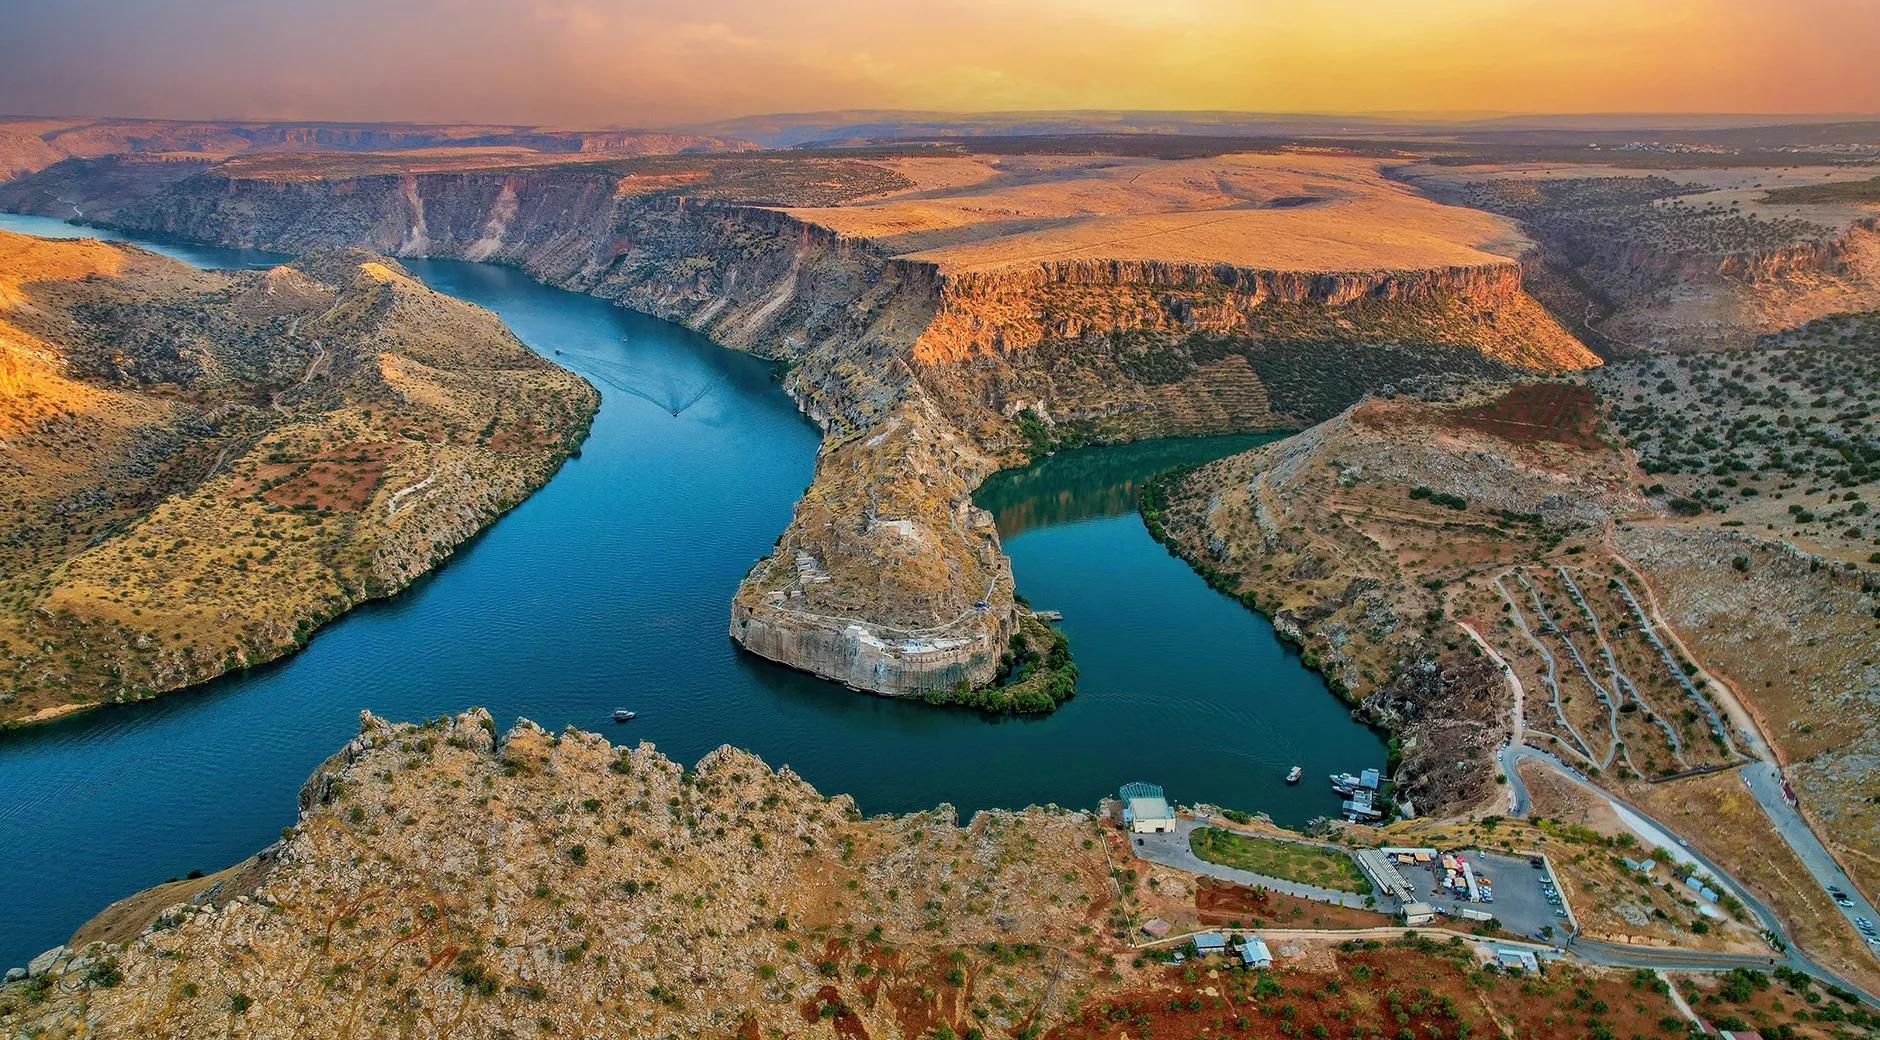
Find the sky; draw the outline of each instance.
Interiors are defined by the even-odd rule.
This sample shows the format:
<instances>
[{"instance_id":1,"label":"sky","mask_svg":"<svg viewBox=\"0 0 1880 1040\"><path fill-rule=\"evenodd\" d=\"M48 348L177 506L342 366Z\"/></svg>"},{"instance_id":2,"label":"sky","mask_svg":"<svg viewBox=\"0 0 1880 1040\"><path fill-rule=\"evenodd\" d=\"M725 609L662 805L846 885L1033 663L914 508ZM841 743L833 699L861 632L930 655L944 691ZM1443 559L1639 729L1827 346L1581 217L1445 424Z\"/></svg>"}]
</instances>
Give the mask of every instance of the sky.
<instances>
[{"instance_id":1,"label":"sky","mask_svg":"<svg viewBox=\"0 0 1880 1040\"><path fill-rule=\"evenodd\" d=\"M43 115L505 122L582 126L667 126L761 113L866 108L984 111L1052 109L1196 109L1271 112L1589 112L1880 113L1880 0L1044 0L0 0L0 113Z\"/></svg>"}]
</instances>

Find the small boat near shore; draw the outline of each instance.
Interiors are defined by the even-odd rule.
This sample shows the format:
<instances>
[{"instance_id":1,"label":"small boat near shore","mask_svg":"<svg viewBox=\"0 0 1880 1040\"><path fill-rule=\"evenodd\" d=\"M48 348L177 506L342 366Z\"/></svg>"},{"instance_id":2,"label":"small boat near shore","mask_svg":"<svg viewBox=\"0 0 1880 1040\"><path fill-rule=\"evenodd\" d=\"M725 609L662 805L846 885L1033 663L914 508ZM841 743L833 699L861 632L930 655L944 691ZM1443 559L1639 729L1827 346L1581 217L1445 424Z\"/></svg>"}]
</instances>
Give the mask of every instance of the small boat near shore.
<instances>
[{"instance_id":1,"label":"small boat near shore","mask_svg":"<svg viewBox=\"0 0 1880 1040\"><path fill-rule=\"evenodd\" d=\"M1290 770L1286 776L1286 783L1290 785L1294 785L1299 784L1303 776L1303 770L1301 766L1295 765Z\"/></svg>"},{"instance_id":2,"label":"small boat near shore","mask_svg":"<svg viewBox=\"0 0 1880 1040\"><path fill-rule=\"evenodd\" d=\"M634 720L637 716L637 712L624 709L616 709L612 715L614 723L622 723Z\"/></svg>"}]
</instances>

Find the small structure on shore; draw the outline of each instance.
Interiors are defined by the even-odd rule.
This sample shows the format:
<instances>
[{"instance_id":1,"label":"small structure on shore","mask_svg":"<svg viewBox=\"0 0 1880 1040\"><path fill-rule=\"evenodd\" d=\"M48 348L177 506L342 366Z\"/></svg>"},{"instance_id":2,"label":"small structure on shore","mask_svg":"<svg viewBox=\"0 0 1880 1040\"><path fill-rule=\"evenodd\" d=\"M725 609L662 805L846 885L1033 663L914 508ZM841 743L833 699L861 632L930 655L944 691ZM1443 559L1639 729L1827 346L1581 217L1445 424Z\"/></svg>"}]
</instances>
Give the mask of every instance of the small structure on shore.
<instances>
[{"instance_id":1,"label":"small structure on shore","mask_svg":"<svg viewBox=\"0 0 1880 1040\"><path fill-rule=\"evenodd\" d=\"M1347 820L1354 823L1362 823L1377 820L1383 816L1383 812L1375 807L1375 792L1361 788L1352 793L1351 797L1341 802L1341 810Z\"/></svg>"},{"instance_id":2,"label":"small structure on shore","mask_svg":"<svg viewBox=\"0 0 1880 1040\"><path fill-rule=\"evenodd\" d=\"M1170 833L1175 830L1176 818L1161 786L1142 782L1133 782L1123 786L1118 793L1123 806L1123 823L1133 833Z\"/></svg>"},{"instance_id":3,"label":"small structure on shore","mask_svg":"<svg viewBox=\"0 0 1880 1040\"><path fill-rule=\"evenodd\" d=\"M1538 973L1540 969L1538 959L1532 951L1516 947L1496 945L1489 947L1493 962L1505 970L1516 970L1531 973Z\"/></svg>"},{"instance_id":4,"label":"small structure on shore","mask_svg":"<svg viewBox=\"0 0 1880 1040\"><path fill-rule=\"evenodd\" d=\"M1408 926L1420 926L1432 924L1436 918L1435 908L1428 902L1414 901L1403 903L1401 910L1404 916L1404 923Z\"/></svg>"}]
</instances>

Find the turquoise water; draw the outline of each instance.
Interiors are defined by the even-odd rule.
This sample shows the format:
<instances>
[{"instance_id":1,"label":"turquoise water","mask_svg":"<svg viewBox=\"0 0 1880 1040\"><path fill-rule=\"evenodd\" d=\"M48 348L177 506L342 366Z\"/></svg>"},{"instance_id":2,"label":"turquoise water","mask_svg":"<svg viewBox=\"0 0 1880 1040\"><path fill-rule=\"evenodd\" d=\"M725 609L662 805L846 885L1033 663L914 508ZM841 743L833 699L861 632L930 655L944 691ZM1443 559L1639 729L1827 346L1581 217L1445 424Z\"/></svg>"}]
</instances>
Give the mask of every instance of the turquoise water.
<instances>
[{"instance_id":1,"label":"turquoise water","mask_svg":"<svg viewBox=\"0 0 1880 1040\"><path fill-rule=\"evenodd\" d=\"M1172 463L1224 454L1251 440L1168 442L1068 453L990 482L981 498L1006 528L1020 588L1038 607L1060 609L1082 672L1081 694L1047 719L996 719L854 693L740 653L726 636L729 600L741 576L771 547L812 473L818 435L776 385L774 366L715 346L680 327L535 283L512 269L450 261L405 261L429 285L496 310L530 346L591 378L604 398L588 441L549 484L400 596L361 607L318 632L305 650L278 663L143 704L106 708L0 737L0 879L16 894L0 927L0 966L24 963L112 900L193 869L213 870L250 855L295 820L295 792L314 767L354 733L361 707L395 719L420 719L483 704L505 725L516 716L603 730L616 741L650 740L684 763L728 742L792 767L827 792L851 792L865 812L905 811L947 801L965 810L1052 802L1083 807L1131 778L1161 781L1177 799L1263 809L1294 824L1337 809L1322 781L1287 789L1280 773L1296 761L1314 780L1336 770L1383 764L1383 748L1275 638L1266 622L1215 593L1149 538L1132 509L1132 481ZM255 252L140 242L202 266L249 267L273 259ZM0 229L97 234L57 222L0 215ZM612 726L608 713L623 705L641 713L632 725ZM703 390L706 395L676 418L670 411Z\"/></svg>"}]
</instances>

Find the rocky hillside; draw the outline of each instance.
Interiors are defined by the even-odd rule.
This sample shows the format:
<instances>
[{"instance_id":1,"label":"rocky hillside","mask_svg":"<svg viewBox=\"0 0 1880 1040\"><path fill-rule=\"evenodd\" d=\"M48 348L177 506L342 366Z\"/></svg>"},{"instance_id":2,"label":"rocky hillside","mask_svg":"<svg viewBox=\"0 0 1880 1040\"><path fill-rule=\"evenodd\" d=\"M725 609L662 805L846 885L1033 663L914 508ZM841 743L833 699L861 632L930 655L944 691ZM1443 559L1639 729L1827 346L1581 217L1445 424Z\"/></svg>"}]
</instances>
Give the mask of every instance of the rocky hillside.
<instances>
[{"instance_id":1,"label":"rocky hillside","mask_svg":"<svg viewBox=\"0 0 1880 1040\"><path fill-rule=\"evenodd\" d=\"M1727 360L1741 394L1704 393L1681 408L1648 408L1642 401L1677 402L1678 386L1653 393L1665 375L1662 359L1625 360L1589 376L1482 391L1454 401L1371 400L1292 438L1199 468L1151 495L1150 525L1217 587L1267 614L1338 691L1391 730L1400 788L1421 814L1506 810L1496 749L1510 740L1543 750L1675 827L1778 910L1800 940L1859 977L1871 969L1871 954L1816 884L1795 883L1808 874L1746 792L1737 770L1773 747L1807 814L1853 876L1867 881L1880 834L1869 821L1877 716L1872 695L1880 580L1819 534L1815 510L1845 510L1843 538L1863 540L1864 498L1827 488L1851 473L1840 455L1818 461L1758 432L1769 413L1810 430L1845 406L1788 397L1755 357L1698 355L1669 368L1702 371L1704 359ZM1703 456L1701 474L1726 473L1739 504L1698 494L1675 474L1643 471L1666 445ZM1743 434L1681 441L1690 416Z\"/></svg>"},{"instance_id":2,"label":"rocky hillside","mask_svg":"<svg viewBox=\"0 0 1880 1040\"><path fill-rule=\"evenodd\" d=\"M327 1037L392 1031L412 1036L611 1035L763 1037L833 1029L838 1036L1037 1035L1088 992L1104 964L1091 937L1107 930L1115 896L1094 816L1055 810L980 813L962 827L951 809L863 820L847 796L825 798L793 774L726 747L686 770L644 744L629 751L588 732L549 733L525 721L499 737L489 714L477 711L414 727L365 717L360 735L307 783L297 824L236 887L224 884L203 902L150 908L156 925L124 946L46 957L30 982L0 992L0 1028L46 1036L241 1035Z\"/></svg>"},{"instance_id":3,"label":"rocky hillside","mask_svg":"<svg viewBox=\"0 0 1880 1040\"><path fill-rule=\"evenodd\" d=\"M1452 811L1476 804L1493 792L1493 751L1509 730L1505 680L1456 624L1461 591L1487 584L1510 565L1577 555L1616 518L1651 510L1627 481L1634 473L1621 456L1596 438L1591 394L1583 388L1544 384L1477 402L1450 404L1370 400L1302 434L1201 468L1159 491L1151 519L1169 542L1211 580L1268 614L1333 686L1395 732L1405 791L1419 812Z\"/></svg>"},{"instance_id":4,"label":"rocky hillside","mask_svg":"<svg viewBox=\"0 0 1880 1040\"><path fill-rule=\"evenodd\" d=\"M1128 837L1093 814L1050 807L980 813L962 825L951 808L863 819L846 796L831 797L743 752L721 747L687 770L643 744L629 750L575 729L551 734L524 720L501 735L485 711L394 726L365 714L359 736L319 769L302 791L299 816L280 841L237 868L126 899L82 931L95 938L47 951L0 986L0 1031L50 1040L157 1036L346 1037L643 1036L759 1040L769 1037L1063 1040L1157 1036L1382 1035L1624 1035L1685 1027L1653 976L1549 960L1542 976L1502 974L1474 942L1384 928L1355 932L1386 917L1211 880L1130 858ZM1444 845L1511 840L1611 877L1605 835L1591 828L1504 821L1495 830L1451 828ZM1171 963L1183 936L1205 927L1267 934L1276 963L1256 972L1218 958ZM1176 929L1162 946L1134 946L1152 918ZM1807 1010L1757 1022L1809 1022Z\"/></svg>"},{"instance_id":5,"label":"rocky hillside","mask_svg":"<svg viewBox=\"0 0 1880 1040\"><path fill-rule=\"evenodd\" d=\"M360 252L316 251L294 265L258 272L205 272L133 247L0 234L0 439L6 446L0 507L0 719L14 721L176 689L293 650L319 625L360 601L397 591L543 482L579 442L598 400L592 388L528 350L489 312L430 291L391 261Z\"/></svg>"},{"instance_id":6,"label":"rocky hillside","mask_svg":"<svg viewBox=\"0 0 1880 1040\"><path fill-rule=\"evenodd\" d=\"M618 160L394 172L381 157L233 161L184 175L68 167L0 189L0 205L42 206L49 176L66 177L115 224L190 238L291 250L350 243L393 254L454 256L519 265L550 284L592 293L699 329L725 345L789 362L788 389L827 434L816 480L774 555L754 569L735 599L731 633L753 651L863 689L902 695L991 681L1016 623L1010 573L988 519L969 497L985 474L1062 443L1303 423L1333 414L1370 390L1439 374L1578 367L1595 360L1522 292L1517 262L1435 239L1378 241L1391 258L1470 257L1481 262L1454 267L1300 271L1301 257L1364 261L1362 220L1322 198L1341 231L1330 253L1311 247L1312 220L1289 213L1286 268L1218 262L1023 262L967 271L925 254L907 254L893 236L848 233L846 206L920 190L933 165L808 155ZM1236 197L1223 203L1180 170L1174 196L1243 219ZM1387 204L1421 213L1442 230L1454 216L1392 188ZM1103 205L1129 206L1139 189L1112 175ZM1504 229L1482 216L1462 223L1472 236L1499 235ZM1184 249L1241 248L1216 234ZM864 227L893 219L874 206ZM1374 168L1359 187L1380 191Z\"/></svg>"}]
</instances>

